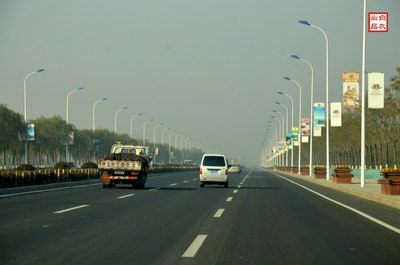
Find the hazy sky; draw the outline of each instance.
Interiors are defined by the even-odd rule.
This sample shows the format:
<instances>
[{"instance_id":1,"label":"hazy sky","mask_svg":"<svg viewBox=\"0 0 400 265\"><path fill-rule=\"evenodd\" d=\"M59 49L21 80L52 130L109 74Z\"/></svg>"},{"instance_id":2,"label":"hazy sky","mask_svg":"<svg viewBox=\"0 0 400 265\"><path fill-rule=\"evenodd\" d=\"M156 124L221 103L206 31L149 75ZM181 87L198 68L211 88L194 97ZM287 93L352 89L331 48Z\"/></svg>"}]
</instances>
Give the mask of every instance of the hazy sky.
<instances>
[{"instance_id":1,"label":"hazy sky","mask_svg":"<svg viewBox=\"0 0 400 265\"><path fill-rule=\"evenodd\" d=\"M273 103L278 100L290 107L290 100L276 93L281 90L295 97L295 110L298 108L298 88L294 83L284 80L282 76L290 76L302 85L303 116L310 116L310 71L306 64L288 56L296 54L310 61L314 67L314 101L325 101L325 39L319 30L296 23L302 18L323 29L329 37L329 101L341 101L343 72L361 71L362 25L363 0L274 0L108 0L70 0L66 1L44 0L0 0L0 103L19 113L23 113L23 82L26 75L39 68L46 68L45 72L31 76L27 83L27 119L57 115L65 118L67 93L82 86L86 88L70 97L69 121L79 129L92 128L92 109L94 102L103 97L110 99L96 105L96 127L114 130L114 115L116 110L127 105L129 108L118 113L118 132L130 134L130 117L140 112L146 114L134 120L134 135L141 140L143 124L149 117L156 120L146 125L148 139L153 140L153 126L161 122L167 125L157 128L157 142L161 142L161 130L167 126L212 148L227 155L231 159L256 160L273 108L285 114L285 109ZM384 71L386 86L400 64L400 0L369 0L367 11L389 12L389 33L367 33L367 71ZM298 116L295 111L295 122Z\"/></svg>"}]
</instances>

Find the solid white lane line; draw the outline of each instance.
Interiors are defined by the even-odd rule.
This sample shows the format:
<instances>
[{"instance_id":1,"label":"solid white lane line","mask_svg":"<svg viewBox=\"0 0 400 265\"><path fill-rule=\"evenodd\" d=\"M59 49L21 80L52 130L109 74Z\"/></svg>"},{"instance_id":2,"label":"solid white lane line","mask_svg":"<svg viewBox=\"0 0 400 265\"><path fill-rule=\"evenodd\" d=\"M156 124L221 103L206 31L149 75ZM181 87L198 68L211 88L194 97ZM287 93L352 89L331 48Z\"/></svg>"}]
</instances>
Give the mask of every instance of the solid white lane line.
<instances>
[{"instance_id":1,"label":"solid white lane line","mask_svg":"<svg viewBox=\"0 0 400 265\"><path fill-rule=\"evenodd\" d=\"M119 199L121 199L133 196L136 194L130 194L126 195L117 197Z\"/></svg>"},{"instance_id":2,"label":"solid white lane line","mask_svg":"<svg viewBox=\"0 0 400 265\"><path fill-rule=\"evenodd\" d=\"M172 183L174 184L170 184L169 186L176 186L178 184L176 183Z\"/></svg>"},{"instance_id":3,"label":"solid white lane line","mask_svg":"<svg viewBox=\"0 0 400 265\"><path fill-rule=\"evenodd\" d=\"M218 209L214 215L213 217L216 218L220 218L225 210L226 209Z\"/></svg>"},{"instance_id":4,"label":"solid white lane line","mask_svg":"<svg viewBox=\"0 0 400 265\"><path fill-rule=\"evenodd\" d=\"M225 200L228 202L231 202L233 199L233 197L229 197Z\"/></svg>"},{"instance_id":5,"label":"solid white lane line","mask_svg":"<svg viewBox=\"0 0 400 265\"><path fill-rule=\"evenodd\" d=\"M190 181L186 180L184 181L182 182L184 183L188 183Z\"/></svg>"},{"instance_id":6,"label":"solid white lane line","mask_svg":"<svg viewBox=\"0 0 400 265\"><path fill-rule=\"evenodd\" d=\"M94 183L96 184L92 184L73 186L65 187L46 189L38 190L22 192L0 195L0 198L4 198L9 197L21 195L33 194L47 192L64 190L71 189L80 188L84 188L92 186L97 186L101 185L98 183Z\"/></svg>"},{"instance_id":7,"label":"solid white lane line","mask_svg":"<svg viewBox=\"0 0 400 265\"><path fill-rule=\"evenodd\" d=\"M197 251L198 251L205 240L207 236L208 235L198 235L195 239L182 256L183 257L192 258L196 255Z\"/></svg>"},{"instance_id":8,"label":"solid white lane line","mask_svg":"<svg viewBox=\"0 0 400 265\"><path fill-rule=\"evenodd\" d=\"M237 193L238 191L236 188L234 191L233 189L233 193Z\"/></svg>"},{"instance_id":9,"label":"solid white lane line","mask_svg":"<svg viewBox=\"0 0 400 265\"><path fill-rule=\"evenodd\" d=\"M82 205L66 209L54 212L54 213L58 214L60 213L64 213L70 211L71 211L82 208L90 206L86 204L84 204L86 205Z\"/></svg>"},{"instance_id":10,"label":"solid white lane line","mask_svg":"<svg viewBox=\"0 0 400 265\"><path fill-rule=\"evenodd\" d=\"M162 189L159 187L151 189L148 191L156 191Z\"/></svg>"},{"instance_id":11,"label":"solid white lane line","mask_svg":"<svg viewBox=\"0 0 400 265\"><path fill-rule=\"evenodd\" d=\"M399 234L400 234L400 229L390 225L384 222L365 213L361 211L342 203L335 200L311 189L284 177L279 175L275 173L272 173L275 175L302 188L307 190L325 199L345 208L366 218L378 224Z\"/></svg>"}]
</instances>

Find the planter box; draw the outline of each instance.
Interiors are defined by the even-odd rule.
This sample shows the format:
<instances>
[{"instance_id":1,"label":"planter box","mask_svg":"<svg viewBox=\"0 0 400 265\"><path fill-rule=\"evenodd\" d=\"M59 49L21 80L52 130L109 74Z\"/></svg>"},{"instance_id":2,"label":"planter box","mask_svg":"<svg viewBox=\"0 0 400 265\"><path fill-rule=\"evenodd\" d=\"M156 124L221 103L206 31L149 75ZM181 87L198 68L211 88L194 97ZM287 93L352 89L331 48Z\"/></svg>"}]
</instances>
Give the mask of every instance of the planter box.
<instances>
[{"instance_id":1,"label":"planter box","mask_svg":"<svg viewBox=\"0 0 400 265\"><path fill-rule=\"evenodd\" d=\"M301 167L300 170L300 174L305 176L309 175L310 171L309 167Z\"/></svg>"},{"instance_id":2,"label":"planter box","mask_svg":"<svg viewBox=\"0 0 400 265\"><path fill-rule=\"evenodd\" d=\"M349 168L335 168L334 171L335 173L332 174L333 180L334 183L343 184L351 184L353 175L351 172L352 170Z\"/></svg>"},{"instance_id":3,"label":"planter box","mask_svg":"<svg viewBox=\"0 0 400 265\"><path fill-rule=\"evenodd\" d=\"M333 182L339 184L351 184L352 182L352 180L353 174L349 173L334 173L332 174L333 180Z\"/></svg>"},{"instance_id":4,"label":"planter box","mask_svg":"<svg viewBox=\"0 0 400 265\"><path fill-rule=\"evenodd\" d=\"M314 177L317 179L325 179L326 177L326 168L314 168Z\"/></svg>"},{"instance_id":5,"label":"planter box","mask_svg":"<svg viewBox=\"0 0 400 265\"><path fill-rule=\"evenodd\" d=\"M381 184L381 194L386 195L400 195L400 180L390 180L385 178L385 179L378 180L378 183Z\"/></svg>"}]
</instances>

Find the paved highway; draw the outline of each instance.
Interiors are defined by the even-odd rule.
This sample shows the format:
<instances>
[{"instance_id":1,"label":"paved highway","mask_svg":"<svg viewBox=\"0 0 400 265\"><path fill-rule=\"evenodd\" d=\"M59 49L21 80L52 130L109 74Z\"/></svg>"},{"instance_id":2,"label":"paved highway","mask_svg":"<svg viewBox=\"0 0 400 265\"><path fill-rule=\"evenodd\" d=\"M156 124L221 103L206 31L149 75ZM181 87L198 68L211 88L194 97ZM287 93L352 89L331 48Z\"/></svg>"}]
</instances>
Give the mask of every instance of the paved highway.
<instances>
[{"instance_id":1,"label":"paved highway","mask_svg":"<svg viewBox=\"0 0 400 265\"><path fill-rule=\"evenodd\" d=\"M83 182L59 185L50 185L3 190L0 196L1 217L0 222L0 264L99 264L176 265L247 264L252 265L263 264L400 264L400 211L339 192L271 172L249 171L230 176L230 187L214 186L199 187L198 172L184 172L152 175L149 179L146 190L137 190L121 185L113 189L102 189L99 182Z\"/></svg>"}]
</instances>

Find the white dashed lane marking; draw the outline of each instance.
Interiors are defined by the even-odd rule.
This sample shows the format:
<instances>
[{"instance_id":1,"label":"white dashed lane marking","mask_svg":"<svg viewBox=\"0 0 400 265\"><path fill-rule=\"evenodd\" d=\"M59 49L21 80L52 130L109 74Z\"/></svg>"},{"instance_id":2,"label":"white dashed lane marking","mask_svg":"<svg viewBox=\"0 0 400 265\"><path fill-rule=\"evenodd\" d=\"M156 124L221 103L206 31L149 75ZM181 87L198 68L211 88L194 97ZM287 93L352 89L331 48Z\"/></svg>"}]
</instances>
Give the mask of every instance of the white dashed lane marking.
<instances>
[{"instance_id":1,"label":"white dashed lane marking","mask_svg":"<svg viewBox=\"0 0 400 265\"><path fill-rule=\"evenodd\" d=\"M214 215L213 217L216 218L220 218L225 210L226 209L218 209Z\"/></svg>"},{"instance_id":2,"label":"white dashed lane marking","mask_svg":"<svg viewBox=\"0 0 400 265\"><path fill-rule=\"evenodd\" d=\"M54 213L58 214L67 212L75 210L86 207L90 206L86 204L84 205L82 205L74 207L61 210L54 212Z\"/></svg>"},{"instance_id":3,"label":"white dashed lane marking","mask_svg":"<svg viewBox=\"0 0 400 265\"><path fill-rule=\"evenodd\" d=\"M199 234L195 239L182 256L183 257L189 258L193 258L196 254L205 240L207 236L208 235L203 235Z\"/></svg>"}]
</instances>

